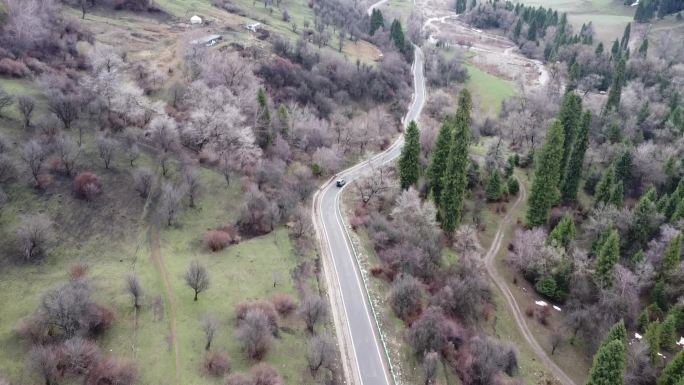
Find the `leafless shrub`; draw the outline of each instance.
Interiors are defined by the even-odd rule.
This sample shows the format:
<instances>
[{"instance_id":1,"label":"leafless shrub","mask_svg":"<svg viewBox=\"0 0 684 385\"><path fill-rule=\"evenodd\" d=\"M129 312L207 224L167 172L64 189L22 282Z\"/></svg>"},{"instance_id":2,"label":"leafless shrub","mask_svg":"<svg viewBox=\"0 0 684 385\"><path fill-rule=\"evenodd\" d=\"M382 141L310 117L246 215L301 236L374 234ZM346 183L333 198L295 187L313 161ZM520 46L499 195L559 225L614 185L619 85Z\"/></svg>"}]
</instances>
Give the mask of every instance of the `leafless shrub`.
<instances>
[{"instance_id":1,"label":"leafless shrub","mask_svg":"<svg viewBox=\"0 0 684 385\"><path fill-rule=\"evenodd\" d=\"M262 309L252 309L247 312L244 319L240 324L237 331L237 336L249 358L256 360L261 360L269 350L272 342L272 335L267 317Z\"/></svg>"},{"instance_id":2,"label":"leafless shrub","mask_svg":"<svg viewBox=\"0 0 684 385\"><path fill-rule=\"evenodd\" d=\"M286 294L278 293L272 297L271 301L276 311L282 316L286 316L292 313L297 307L296 303L292 297Z\"/></svg>"},{"instance_id":3,"label":"leafless shrub","mask_svg":"<svg viewBox=\"0 0 684 385\"><path fill-rule=\"evenodd\" d=\"M199 171L196 168L188 167L183 170L182 178L185 190L189 199L189 206L194 208L197 199L201 193L204 186L201 179Z\"/></svg>"},{"instance_id":4,"label":"leafless shrub","mask_svg":"<svg viewBox=\"0 0 684 385\"><path fill-rule=\"evenodd\" d=\"M135 190L139 193L142 198L147 198L149 195L156 181L154 173L148 168L144 167L140 167L133 172L133 178L134 186Z\"/></svg>"},{"instance_id":5,"label":"leafless shrub","mask_svg":"<svg viewBox=\"0 0 684 385\"><path fill-rule=\"evenodd\" d=\"M312 376L314 378L321 368L332 370L335 359L336 351L335 346L331 337L327 335L321 335L319 336L315 336L310 339L307 357L308 366Z\"/></svg>"},{"instance_id":6,"label":"leafless shrub","mask_svg":"<svg viewBox=\"0 0 684 385\"><path fill-rule=\"evenodd\" d=\"M260 363L252 368L251 372L253 384L256 385L283 385L283 381L279 374L277 370L269 365L264 363Z\"/></svg>"},{"instance_id":7,"label":"leafless shrub","mask_svg":"<svg viewBox=\"0 0 684 385\"><path fill-rule=\"evenodd\" d=\"M117 145L117 143L114 139L104 136L99 136L97 139L97 146L100 158L103 162L106 169L109 169L114 156Z\"/></svg>"},{"instance_id":8,"label":"leafless shrub","mask_svg":"<svg viewBox=\"0 0 684 385\"><path fill-rule=\"evenodd\" d=\"M34 215L28 215L23 217L17 231L18 246L25 261L29 262L45 254L47 246L52 238L52 222L45 214L38 214Z\"/></svg>"},{"instance_id":9,"label":"leafless shrub","mask_svg":"<svg viewBox=\"0 0 684 385\"><path fill-rule=\"evenodd\" d=\"M226 354L221 352L209 351L205 353L203 360L203 366L207 373L215 377L221 377L225 375L230 369L230 363Z\"/></svg>"},{"instance_id":10,"label":"leafless shrub","mask_svg":"<svg viewBox=\"0 0 684 385\"><path fill-rule=\"evenodd\" d=\"M266 316L271 333L275 336L279 336L279 329L278 324L279 318L275 308L270 302L256 301L255 302L239 303L235 308L236 319L239 323L245 320L247 315L251 310L258 309Z\"/></svg>"},{"instance_id":11,"label":"leafless shrub","mask_svg":"<svg viewBox=\"0 0 684 385\"><path fill-rule=\"evenodd\" d=\"M26 143L22 149L21 158L27 165L35 181L38 185L38 176L39 176L45 159L47 155L47 151L37 140L32 140Z\"/></svg>"},{"instance_id":12,"label":"leafless shrub","mask_svg":"<svg viewBox=\"0 0 684 385\"><path fill-rule=\"evenodd\" d=\"M62 136L56 140L54 148L64 172L67 176L71 176L75 169L77 160L81 153L81 149L69 136Z\"/></svg>"},{"instance_id":13,"label":"leafless shrub","mask_svg":"<svg viewBox=\"0 0 684 385\"><path fill-rule=\"evenodd\" d=\"M305 297L300 306L299 313L306 325L308 331L312 334L314 334L316 325L324 319L327 313L326 303L318 296L309 294Z\"/></svg>"},{"instance_id":14,"label":"leafless shrub","mask_svg":"<svg viewBox=\"0 0 684 385\"><path fill-rule=\"evenodd\" d=\"M36 106L35 100L33 97L26 95L21 95L17 97L17 107L23 119L23 124L25 128L31 127L30 126L31 119L35 110L35 104Z\"/></svg>"},{"instance_id":15,"label":"leafless shrub","mask_svg":"<svg viewBox=\"0 0 684 385\"><path fill-rule=\"evenodd\" d=\"M61 376L58 368L59 360L57 352L53 346L47 345L48 346L37 345L32 348L29 354L29 362L32 369L43 377L46 385L57 385L57 379Z\"/></svg>"},{"instance_id":16,"label":"leafless shrub","mask_svg":"<svg viewBox=\"0 0 684 385\"><path fill-rule=\"evenodd\" d=\"M206 342L205 345L205 350L209 351L219 326L219 323L216 317L210 314L204 316L202 323L202 329L204 333Z\"/></svg>"},{"instance_id":17,"label":"leafless shrub","mask_svg":"<svg viewBox=\"0 0 684 385\"><path fill-rule=\"evenodd\" d=\"M131 296L133 300L133 305L136 310L140 308L141 304L140 303L142 297L144 293L142 286L136 274L131 274L126 277L126 287L128 292Z\"/></svg>"},{"instance_id":18,"label":"leafless shrub","mask_svg":"<svg viewBox=\"0 0 684 385\"><path fill-rule=\"evenodd\" d=\"M169 183L163 183L159 206L159 211L167 226L173 225L182 207L182 199L184 194L182 190L175 187Z\"/></svg>"},{"instance_id":19,"label":"leafless shrub","mask_svg":"<svg viewBox=\"0 0 684 385\"><path fill-rule=\"evenodd\" d=\"M93 342L84 338L79 337L75 337L68 340L63 343L60 350L62 363L65 367L66 371L75 375L84 375L95 365L100 361L100 354L98 346Z\"/></svg>"},{"instance_id":20,"label":"leafless shrub","mask_svg":"<svg viewBox=\"0 0 684 385\"><path fill-rule=\"evenodd\" d=\"M106 384L127 385L131 385L135 384L137 377L137 371L135 367L132 363L118 361L113 358L108 358L98 363L92 370L90 370L85 380L85 385L99 385Z\"/></svg>"}]
</instances>

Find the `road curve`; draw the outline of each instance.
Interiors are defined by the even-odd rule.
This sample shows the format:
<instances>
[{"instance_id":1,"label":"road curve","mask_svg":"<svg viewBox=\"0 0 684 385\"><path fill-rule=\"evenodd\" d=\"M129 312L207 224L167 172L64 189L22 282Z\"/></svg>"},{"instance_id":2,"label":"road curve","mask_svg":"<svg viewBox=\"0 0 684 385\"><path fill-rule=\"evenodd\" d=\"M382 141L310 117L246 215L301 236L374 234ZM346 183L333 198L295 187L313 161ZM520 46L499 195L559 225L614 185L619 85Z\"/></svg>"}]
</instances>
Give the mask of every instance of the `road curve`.
<instances>
[{"instance_id":1,"label":"road curve","mask_svg":"<svg viewBox=\"0 0 684 385\"><path fill-rule=\"evenodd\" d=\"M321 186L314 196L313 209L313 219L323 255L323 265L329 289L328 293L333 309L333 316L338 334L338 340L343 358L343 366L348 383L362 385L394 385L394 372L385 350L385 342L380 332L375 313L369 300L364 273L360 271L350 238L340 210L340 199L345 187L371 169L390 162L399 156L403 143L402 135L389 148L367 160L337 174L335 178L343 178L348 182L344 188L337 188L332 178ZM403 121L405 127L408 122L418 119L425 102L425 84L423 74L423 53L419 47L414 46L415 51L414 62L412 69L414 84L413 100Z\"/></svg>"}]
</instances>

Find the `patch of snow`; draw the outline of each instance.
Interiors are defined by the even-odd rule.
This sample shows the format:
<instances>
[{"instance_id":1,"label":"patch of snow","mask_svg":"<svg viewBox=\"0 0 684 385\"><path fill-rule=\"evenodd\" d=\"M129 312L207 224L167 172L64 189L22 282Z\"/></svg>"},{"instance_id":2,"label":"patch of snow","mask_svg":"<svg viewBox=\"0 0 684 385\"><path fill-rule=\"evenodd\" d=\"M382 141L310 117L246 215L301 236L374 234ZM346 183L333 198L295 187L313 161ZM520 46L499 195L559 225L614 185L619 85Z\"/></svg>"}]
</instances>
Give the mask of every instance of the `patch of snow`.
<instances>
[{"instance_id":1,"label":"patch of snow","mask_svg":"<svg viewBox=\"0 0 684 385\"><path fill-rule=\"evenodd\" d=\"M553 306L554 310L555 310L559 312L563 311L561 309L561 308L555 305Z\"/></svg>"},{"instance_id":2,"label":"patch of snow","mask_svg":"<svg viewBox=\"0 0 684 385\"><path fill-rule=\"evenodd\" d=\"M677 343L677 345L679 345L684 346L684 337L680 337L680 339Z\"/></svg>"},{"instance_id":3,"label":"patch of snow","mask_svg":"<svg viewBox=\"0 0 684 385\"><path fill-rule=\"evenodd\" d=\"M668 358L667 357L659 352L656 354L664 359Z\"/></svg>"},{"instance_id":4,"label":"patch of snow","mask_svg":"<svg viewBox=\"0 0 684 385\"><path fill-rule=\"evenodd\" d=\"M197 15L195 15L190 18L190 23L193 24L202 24L203 21L202 18Z\"/></svg>"},{"instance_id":5,"label":"patch of snow","mask_svg":"<svg viewBox=\"0 0 684 385\"><path fill-rule=\"evenodd\" d=\"M535 304L542 307L546 307L548 304L544 301L535 301Z\"/></svg>"},{"instance_id":6,"label":"patch of snow","mask_svg":"<svg viewBox=\"0 0 684 385\"><path fill-rule=\"evenodd\" d=\"M636 6L639 4L639 0L637 0L629 6L633 7Z\"/></svg>"},{"instance_id":7,"label":"patch of snow","mask_svg":"<svg viewBox=\"0 0 684 385\"><path fill-rule=\"evenodd\" d=\"M639 335L641 334L635 332L634 335L635 338L639 340L643 339L642 338L642 335Z\"/></svg>"}]
</instances>

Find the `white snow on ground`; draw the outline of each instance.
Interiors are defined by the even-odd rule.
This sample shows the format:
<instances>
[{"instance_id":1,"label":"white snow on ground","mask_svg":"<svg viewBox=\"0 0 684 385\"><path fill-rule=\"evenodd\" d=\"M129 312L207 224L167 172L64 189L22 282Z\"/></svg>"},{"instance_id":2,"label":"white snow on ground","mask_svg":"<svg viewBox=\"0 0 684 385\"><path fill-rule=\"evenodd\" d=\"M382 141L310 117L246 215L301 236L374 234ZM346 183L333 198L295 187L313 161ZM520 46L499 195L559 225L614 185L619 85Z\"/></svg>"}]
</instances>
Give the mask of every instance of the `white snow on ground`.
<instances>
[{"instance_id":1,"label":"white snow on ground","mask_svg":"<svg viewBox=\"0 0 684 385\"><path fill-rule=\"evenodd\" d=\"M680 339L677 343L677 345L684 346L684 337L680 337Z\"/></svg>"},{"instance_id":2,"label":"white snow on ground","mask_svg":"<svg viewBox=\"0 0 684 385\"><path fill-rule=\"evenodd\" d=\"M535 304L542 307L546 307L548 304L544 301L535 301Z\"/></svg>"},{"instance_id":3,"label":"white snow on ground","mask_svg":"<svg viewBox=\"0 0 684 385\"><path fill-rule=\"evenodd\" d=\"M642 338L642 334L641 336L639 333L634 333L634 337L639 340L643 339Z\"/></svg>"},{"instance_id":4,"label":"white snow on ground","mask_svg":"<svg viewBox=\"0 0 684 385\"><path fill-rule=\"evenodd\" d=\"M553 306L554 310L555 310L559 312L563 311L561 309L561 308L555 305Z\"/></svg>"}]
</instances>

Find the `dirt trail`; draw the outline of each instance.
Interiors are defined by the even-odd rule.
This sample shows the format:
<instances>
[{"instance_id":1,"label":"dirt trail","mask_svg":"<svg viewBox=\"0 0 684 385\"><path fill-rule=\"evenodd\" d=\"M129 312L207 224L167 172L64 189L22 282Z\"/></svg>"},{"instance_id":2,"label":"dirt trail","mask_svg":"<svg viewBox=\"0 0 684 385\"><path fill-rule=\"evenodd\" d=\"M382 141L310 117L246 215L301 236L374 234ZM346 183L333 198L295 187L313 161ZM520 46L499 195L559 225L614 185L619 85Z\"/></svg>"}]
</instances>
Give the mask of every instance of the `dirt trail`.
<instances>
[{"instance_id":1,"label":"dirt trail","mask_svg":"<svg viewBox=\"0 0 684 385\"><path fill-rule=\"evenodd\" d=\"M561 368L557 366L540 345L533 334L528 327L526 321L520 308L505 279L501 276L496 267L496 256L500 251L506 229L510 226L514 215L517 211L518 206L526 199L527 192L523 183L516 177L520 185L520 192L517 199L509 210L504 218L500 223L491 245L484 258L487 272L491 279L501 291L508 306L511 310L514 316L515 321L523 336L534 352L541 360L544 365L565 385L575 385L575 383Z\"/></svg>"},{"instance_id":2,"label":"dirt trail","mask_svg":"<svg viewBox=\"0 0 684 385\"><path fill-rule=\"evenodd\" d=\"M169 273L165 265L164 258L161 252L159 228L158 224L152 223L148 230L150 253L152 259L163 281L164 291L168 300L169 308L170 337L175 359L175 385L183 385L181 373L181 366L178 342L176 328L176 317L177 307L174 292L171 286Z\"/></svg>"}]
</instances>

